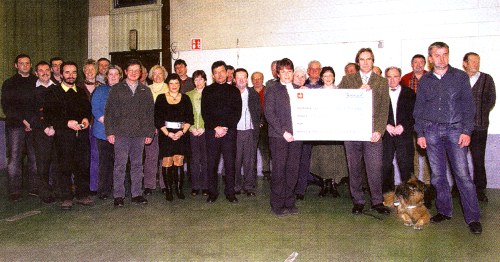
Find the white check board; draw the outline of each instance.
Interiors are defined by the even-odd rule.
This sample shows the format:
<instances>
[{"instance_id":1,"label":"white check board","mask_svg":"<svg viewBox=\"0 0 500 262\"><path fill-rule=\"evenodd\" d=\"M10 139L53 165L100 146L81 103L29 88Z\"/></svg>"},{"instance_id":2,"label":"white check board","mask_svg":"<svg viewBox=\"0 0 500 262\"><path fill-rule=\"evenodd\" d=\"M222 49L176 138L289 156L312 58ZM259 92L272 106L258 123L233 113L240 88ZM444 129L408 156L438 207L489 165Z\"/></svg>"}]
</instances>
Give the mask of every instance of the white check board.
<instances>
[{"instance_id":1,"label":"white check board","mask_svg":"<svg viewBox=\"0 0 500 262\"><path fill-rule=\"evenodd\" d=\"M293 135L295 140L310 141L370 141L372 133L372 91L368 91L357 89L294 89L290 96L291 109L293 126Z\"/></svg>"}]
</instances>

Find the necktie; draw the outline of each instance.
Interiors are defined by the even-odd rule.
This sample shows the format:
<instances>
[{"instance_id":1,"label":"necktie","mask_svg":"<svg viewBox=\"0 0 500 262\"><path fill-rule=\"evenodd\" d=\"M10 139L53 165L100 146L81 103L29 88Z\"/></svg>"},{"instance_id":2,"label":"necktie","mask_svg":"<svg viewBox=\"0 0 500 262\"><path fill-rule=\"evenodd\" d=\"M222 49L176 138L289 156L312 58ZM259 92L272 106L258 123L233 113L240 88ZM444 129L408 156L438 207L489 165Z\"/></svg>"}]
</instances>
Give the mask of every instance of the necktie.
<instances>
[{"instance_id":1,"label":"necktie","mask_svg":"<svg viewBox=\"0 0 500 262\"><path fill-rule=\"evenodd\" d=\"M363 84L367 84L369 79L368 76L364 75L363 76L362 80Z\"/></svg>"}]
</instances>

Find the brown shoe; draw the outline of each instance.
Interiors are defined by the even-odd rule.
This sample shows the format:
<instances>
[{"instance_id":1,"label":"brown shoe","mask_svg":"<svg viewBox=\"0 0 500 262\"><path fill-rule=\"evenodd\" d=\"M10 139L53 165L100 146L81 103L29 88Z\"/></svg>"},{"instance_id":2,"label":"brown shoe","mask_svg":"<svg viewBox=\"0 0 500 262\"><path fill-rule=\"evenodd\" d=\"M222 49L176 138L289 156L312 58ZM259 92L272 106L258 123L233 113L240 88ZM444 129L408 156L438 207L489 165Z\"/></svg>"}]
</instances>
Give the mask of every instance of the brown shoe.
<instances>
[{"instance_id":1,"label":"brown shoe","mask_svg":"<svg viewBox=\"0 0 500 262\"><path fill-rule=\"evenodd\" d=\"M93 200L88 196L85 196L87 197L80 198L75 201L78 204L86 206L90 206L94 204Z\"/></svg>"},{"instance_id":2,"label":"brown shoe","mask_svg":"<svg viewBox=\"0 0 500 262\"><path fill-rule=\"evenodd\" d=\"M73 201L71 200L64 200L60 207L62 207L60 208L64 210L68 210L72 209L73 203Z\"/></svg>"}]
</instances>

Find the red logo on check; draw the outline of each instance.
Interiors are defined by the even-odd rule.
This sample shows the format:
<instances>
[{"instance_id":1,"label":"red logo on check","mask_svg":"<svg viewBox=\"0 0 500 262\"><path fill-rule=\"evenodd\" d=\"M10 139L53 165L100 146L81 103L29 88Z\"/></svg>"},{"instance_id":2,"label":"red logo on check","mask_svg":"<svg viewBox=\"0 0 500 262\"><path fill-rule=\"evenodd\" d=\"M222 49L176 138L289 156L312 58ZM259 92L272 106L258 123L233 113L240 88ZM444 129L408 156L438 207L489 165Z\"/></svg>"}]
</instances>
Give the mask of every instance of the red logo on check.
<instances>
[{"instance_id":1,"label":"red logo on check","mask_svg":"<svg viewBox=\"0 0 500 262\"><path fill-rule=\"evenodd\" d=\"M302 99L303 97L303 93L297 93L297 97L298 99Z\"/></svg>"}]
</instances>

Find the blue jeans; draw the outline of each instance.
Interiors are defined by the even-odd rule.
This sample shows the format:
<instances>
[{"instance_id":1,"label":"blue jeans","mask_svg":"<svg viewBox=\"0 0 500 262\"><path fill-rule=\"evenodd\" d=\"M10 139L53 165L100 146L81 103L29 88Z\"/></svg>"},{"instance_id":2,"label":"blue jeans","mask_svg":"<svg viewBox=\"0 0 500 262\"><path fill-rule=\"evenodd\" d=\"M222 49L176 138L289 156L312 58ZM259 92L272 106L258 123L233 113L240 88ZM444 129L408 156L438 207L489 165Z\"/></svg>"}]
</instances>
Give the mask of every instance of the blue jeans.
<instances>
[{"instance_id":1,"label":"blue jeans","mask_svg":"<svg viewBox=\"0 0 500 262\"><path fill-rule=\"evenodd\" d=\"M427 146L427 152L432 171L431 180L432 185L436 188L437 193L436 206L438 213L451 217L453 209L450 188L446 174L446 162L448 157L460 195L465 220L467 224L480 220L480 211L475 186L469 172L467 156L467 147L461 148L458 144L462 129L460 124L439 124L433 123L426 127L425 131L425 135Z\"/></svg>"},{"instance_id":2,"label":"blue jeans","mask_svg":"<svg viewBox=\"0 0 500 262\"><path fill-rule=\"evenodd\" d=\"M36 167L36 161L34 147L33 136L32 132L25 132L23 127L6 127L7 146L8 150L7 152L8 162L7 168L8 176L9 194L20 194L21 192L22 181L23 151L26 145L26 151L28 158L28 172L29 190L37 190L33 182L37 172Z\"/></svg>"}]
</instances>

